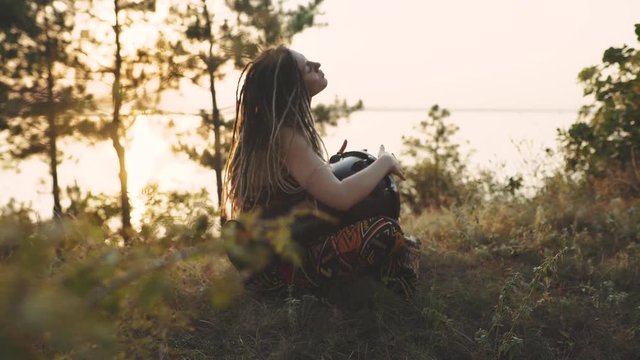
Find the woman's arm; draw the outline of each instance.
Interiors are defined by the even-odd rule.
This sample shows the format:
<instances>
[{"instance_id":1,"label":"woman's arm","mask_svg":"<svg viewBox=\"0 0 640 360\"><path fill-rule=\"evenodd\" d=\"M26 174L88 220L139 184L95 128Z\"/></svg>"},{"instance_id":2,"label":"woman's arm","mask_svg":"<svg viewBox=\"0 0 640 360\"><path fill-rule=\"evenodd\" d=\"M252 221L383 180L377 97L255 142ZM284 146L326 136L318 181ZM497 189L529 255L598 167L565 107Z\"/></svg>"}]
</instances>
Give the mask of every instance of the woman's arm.
<instances>
[{"instance_id":1,"label":"woman's arm","mask_svg":"<svg viewBox=\"0 0 640 360\"><path fill-rule=\"evenodd\" d=\"M378 159L364 169L342 180L337 179L326 162L314 152L308 141L302 136L287 128L283 132L283 149L286 153L286 163L291 174L294 178L311 196L330 207L344 212L368 196L383 177L391 172L403 177L402 172L396 159L381 148Z\"/></svg>"}]
</instances>

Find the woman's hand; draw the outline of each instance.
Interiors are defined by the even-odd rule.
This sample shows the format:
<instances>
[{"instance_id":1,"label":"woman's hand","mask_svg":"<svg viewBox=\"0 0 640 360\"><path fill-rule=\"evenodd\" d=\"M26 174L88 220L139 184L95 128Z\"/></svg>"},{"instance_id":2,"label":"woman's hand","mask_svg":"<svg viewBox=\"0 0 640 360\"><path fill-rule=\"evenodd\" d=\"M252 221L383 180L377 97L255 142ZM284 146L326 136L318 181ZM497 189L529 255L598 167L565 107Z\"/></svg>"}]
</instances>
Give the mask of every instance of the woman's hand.
<instances>
[{"instance_id":1,"label":"woman's hand","mask_svg":"<svg viewBox=\"0 0 640 360\"><path fill-rule=\"evenodd\" d=\"M387 161L389 165L389 172L396 175L403 180L406 180L405 176L399 163L396 157L391 153L385 151L384 145L380 145L378 156L378 159L385 159L382 161Z\"/></svg>"}]
</instances>

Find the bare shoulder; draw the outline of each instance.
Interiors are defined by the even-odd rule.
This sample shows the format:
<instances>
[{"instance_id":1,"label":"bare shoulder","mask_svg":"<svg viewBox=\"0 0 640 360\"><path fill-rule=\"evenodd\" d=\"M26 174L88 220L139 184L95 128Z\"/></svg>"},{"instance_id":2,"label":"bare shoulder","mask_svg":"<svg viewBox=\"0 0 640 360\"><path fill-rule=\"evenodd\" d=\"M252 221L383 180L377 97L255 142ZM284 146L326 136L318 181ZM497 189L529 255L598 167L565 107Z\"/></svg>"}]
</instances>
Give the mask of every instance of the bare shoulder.
<instances>
[{"instance_id":1,"label":"bare shoulder","mask_svg":"<svg viewBox=\"0 0 640 360\"><path fill-rule=\"evenodd\" d=\"M288 127L282 127L279 132L280 139L280 143L284 151L287 152L290 150L299 150L312 147L309 142L300 132Z\"/></svg>"}]
</instances>

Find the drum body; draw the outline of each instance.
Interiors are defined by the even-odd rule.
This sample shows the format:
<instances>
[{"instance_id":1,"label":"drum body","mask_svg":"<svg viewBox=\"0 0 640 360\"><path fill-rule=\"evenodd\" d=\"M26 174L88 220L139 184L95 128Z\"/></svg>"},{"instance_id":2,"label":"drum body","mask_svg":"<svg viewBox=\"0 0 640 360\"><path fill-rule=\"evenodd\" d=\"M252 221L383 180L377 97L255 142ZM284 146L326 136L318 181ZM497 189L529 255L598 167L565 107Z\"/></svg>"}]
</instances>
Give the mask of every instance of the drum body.
<instances>
[{"instance_id":1,"label":"drum body","mask_svg":"<svg viewBox=\"0 0 640 360\"><path fill-rule=\"evenodd\" d=\"M340 219L342 224L352 223L367 218L375 216L385 216L397 220L399 219L400 207L400 197L396 182L390 175L386 175L376 186L373 190L367 197L347 211L336 214ZM329 163L333 173L337 178L341 180L350 176L364 169L376 160L374 156L365 151L349 151L336 154L331 157Z\"/></svg>"}]
</instances>

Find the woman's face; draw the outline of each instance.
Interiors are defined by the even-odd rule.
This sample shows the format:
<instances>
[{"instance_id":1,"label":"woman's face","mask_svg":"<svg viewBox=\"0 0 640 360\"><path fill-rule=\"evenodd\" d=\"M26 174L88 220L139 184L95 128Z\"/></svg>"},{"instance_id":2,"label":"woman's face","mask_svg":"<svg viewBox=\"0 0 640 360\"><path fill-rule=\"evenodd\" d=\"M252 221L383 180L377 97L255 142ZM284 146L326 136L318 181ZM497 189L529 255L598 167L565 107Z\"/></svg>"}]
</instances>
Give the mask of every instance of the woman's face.
<instances>
[{"instance_id":1,"label":"woman's face","mask_svg":"<svg viewBox=\"0 0 640 360\"><path fill-rule=\"evenodd\" d=\"M324 76L324 72L320 70L320 63L307 60L305 56L295 51L290 50L298 65L299 70L300 70L308 92L310 96L314 96L323 90L328 84L327 80Z\"/></svg>"}]
</instances>

